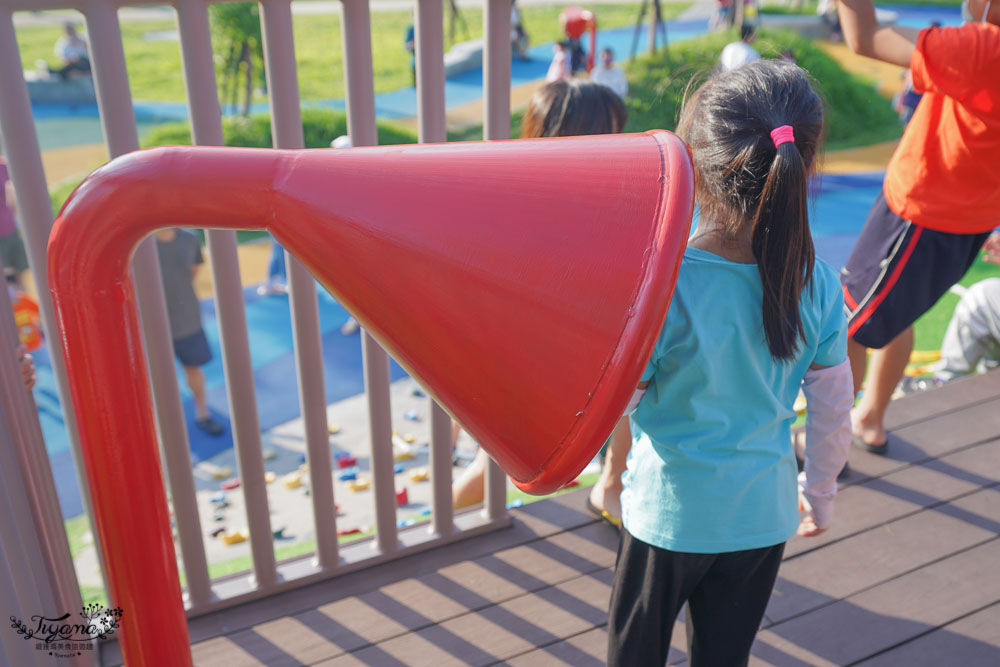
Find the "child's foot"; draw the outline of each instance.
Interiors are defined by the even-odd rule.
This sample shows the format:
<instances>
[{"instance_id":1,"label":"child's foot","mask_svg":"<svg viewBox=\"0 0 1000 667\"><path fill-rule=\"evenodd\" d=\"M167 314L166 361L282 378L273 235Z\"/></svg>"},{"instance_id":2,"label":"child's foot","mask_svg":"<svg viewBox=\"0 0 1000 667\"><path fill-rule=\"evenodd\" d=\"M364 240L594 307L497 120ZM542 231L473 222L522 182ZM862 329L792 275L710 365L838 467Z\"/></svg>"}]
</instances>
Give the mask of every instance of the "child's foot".
<instances>
[{"instance_id":1,"label":"child's foot","mask_svg":"<svg viewBox=\"0 0 1000 667\"><path fill-rule=\"evenodd\" d=\"M614 527L621 527L621 505L620 500L621 486L607 485L600 478L592 488L587 502L588 510L597 515Z\"/></svg>"},{"instance_id":2,"label":"child's foot","mask_svg":"<svg viewBox=\"0 0 1000 667\"><path fill-rule=\"evenodd\" d=\"M196 422L197 427L208 435L215 437L221 436L225 431L224 427L217 421L210 416L199 418Z\"/></svg>"},{"instance_id":3,"label":"child's foot","mask_svg":"<svg viewBox=\"0 0 1000 667\"><path fill-rule=\"evenodd\" d=\"M856 408L851 411L852 431L852 443L856 446L870 452L884 455L887 450L887 434L881 423L875 424L866 421Z\"/></svg>"}]
</instances>

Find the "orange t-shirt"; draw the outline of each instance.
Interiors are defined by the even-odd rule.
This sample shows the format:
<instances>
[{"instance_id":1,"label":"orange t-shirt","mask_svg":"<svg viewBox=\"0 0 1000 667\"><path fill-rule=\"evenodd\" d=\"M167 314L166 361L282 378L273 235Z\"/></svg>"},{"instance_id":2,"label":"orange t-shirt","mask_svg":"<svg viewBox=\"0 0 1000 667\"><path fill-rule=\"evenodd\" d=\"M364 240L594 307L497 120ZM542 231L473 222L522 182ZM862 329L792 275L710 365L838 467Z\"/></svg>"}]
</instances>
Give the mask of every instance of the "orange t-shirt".
<instances>
[{"instance_id":1,"label":"orange t-shirt","mask_svg":"<svg viewBox=\"0 0 1000 667\"><path fill-rule=\"evenodd\" d=\"M924 94L887 169L883 190L890 209L898 215L923 227L951 233L976 233L989 231L1000 225L1000 27L986 23L970 23L959 27L930 28L921 31L911 62L914 89Z\"/></svg>"}]
</instances>

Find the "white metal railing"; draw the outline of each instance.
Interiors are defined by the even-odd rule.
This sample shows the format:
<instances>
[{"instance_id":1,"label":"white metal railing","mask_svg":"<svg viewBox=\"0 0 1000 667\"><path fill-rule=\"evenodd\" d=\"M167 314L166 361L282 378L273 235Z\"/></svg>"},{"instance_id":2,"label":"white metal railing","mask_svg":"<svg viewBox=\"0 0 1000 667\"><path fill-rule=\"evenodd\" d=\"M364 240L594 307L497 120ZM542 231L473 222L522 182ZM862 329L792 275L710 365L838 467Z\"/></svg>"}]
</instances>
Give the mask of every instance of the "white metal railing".
<instances>
[{"instance_id":1,"label":"white metal railing","mask_svg":"<svg viewBox=\"0 0 1000 667\"><path fill-rule=\"evenodd\" d=\"M142 244L134 257L133 270L168 487L177 524L179 549L187 582L185 600L189 617L316 581L507 524L505 474L493 463L487 475L485 511L455 515L451 503L450 418L431 400L432 524L397 531L389 392L389 359L369 335L363 335L364 374L370 422L373 493L376 504L374 541L339 548L334 506L316 289L311 275L292 256L287 257L298 388L305 430L317 548L316 555L275 563L235 232L209 229L206 235L211 262L223 362L242 492L245 496L253 574L210 579L207 564L156 251L151 238ZM39 294L45 330L57 330L46 279L46 245L53 222L42 163L14 29L13 11L75 8L83 14L89 38L95 89L108 151L112 158L137 149L139 144L117 12L121 6L111 0L0 0L0 126L21 211L20 222ZM175 7L193 141L200 145L222 145L222 129L206 0L176 0ZM303 148L290 0L264 0L260 3L274 147ZM377 144L369 0L342 0L342 24L348 124L353 146ZM445 140L442 0L418 0L415 18L419 140L432 143ZM484 137L491 139L508 138L510 123L510 13L508 0L485 0ZM80 449L60 349L50 347L75 462L81 471ZM85 477L79 474L86 510L91 513ZM59 512L50 501L35 512ZM160 0L141 0L127 5L162 4ZM115 554L102 554L109 567L114 567Z\"/></svg>"}]
</instances>

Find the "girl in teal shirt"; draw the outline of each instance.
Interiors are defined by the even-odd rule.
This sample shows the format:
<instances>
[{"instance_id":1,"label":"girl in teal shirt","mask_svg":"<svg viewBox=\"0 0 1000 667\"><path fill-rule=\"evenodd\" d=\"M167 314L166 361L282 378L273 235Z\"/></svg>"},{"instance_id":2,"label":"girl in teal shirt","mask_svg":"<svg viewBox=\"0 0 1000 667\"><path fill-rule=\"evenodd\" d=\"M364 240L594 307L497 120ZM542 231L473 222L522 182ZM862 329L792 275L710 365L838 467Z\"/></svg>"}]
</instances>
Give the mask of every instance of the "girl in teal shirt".
<instances>
[{"instance_id":1,"label":"girl in teal shirt","mask_svg":"<svg viewBox=\"0 0 1000 667\"><path fill-rule=\"evenodd\" d=\"M689 663L693 665L745 665L780 566L784 543L795 534L816 536L830 524L837 475L846 460L850 439L849 412L853 397L850 369L846 361L846 323L840 281L834 269L815 257L808 221L807 184L816 160L823 123L822 105L801 68L780 61L760 61L709 79L685 105L677 133L692 146L700 222L684 256L670 310L637 393L640 397L631 418L632 444L622 495L623 529L609 617L609 665L663 665L667 657L672 627L681 606L688 602ZM809 402L805 469L799 480L789 429L796 416L792 405L801 386Z\"/></svg>"}]
</instances>

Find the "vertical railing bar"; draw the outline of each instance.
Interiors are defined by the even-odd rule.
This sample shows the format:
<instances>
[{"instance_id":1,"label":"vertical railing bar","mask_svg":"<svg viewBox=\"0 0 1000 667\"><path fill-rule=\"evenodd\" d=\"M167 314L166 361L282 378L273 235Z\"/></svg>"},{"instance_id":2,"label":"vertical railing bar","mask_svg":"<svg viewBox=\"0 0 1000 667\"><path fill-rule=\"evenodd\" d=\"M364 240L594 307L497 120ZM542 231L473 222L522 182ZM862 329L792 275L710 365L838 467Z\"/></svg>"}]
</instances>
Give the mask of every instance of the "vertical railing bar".
<instances>
[{"instance_id":1,"label":"vertical railing bar","mask_svg":"<svg viewBox=\"0 0 1000 667\"><path fill-rule=\"evenodd\" d=\"M418 102L418 131L420 143L446 142L446 118L443 40L443 13L441 0L418 0L415 18L417 98ZM452 473L451 430L451 417L430 397L429 402L430 424L430 461L432 486L432 531L439 535L448 535L454 532L454 512L451 493Z\"/></svg>"},{"instance_id":2,"label":"vertical railing bar","mask_svg":"<svg viewBox=\"0 0 1000 667\"><path fill-rule=\"evenodd\" d=\"M241 287L238 271L225 270L237 266L235 233L227 244L225 238L215 240L208 234L208 245L211 258L222 353L240 475L248 486L264 485L264 474ZM111 4L95 1L86 15L97 96L109 152L113 158L138 148L138 139L129 89L120 28L115 9ZM149 238L137 248L133 269L154 399L157 404L166 391L154 374L157 368L172 367L173 352L168 327L154 239ZM274 583L276 574L266 497L256 498L251 494L246 497L247 514L254 570L258 585L266 586ZM153 354L166 356L153 362ZM162 417L157 426L163 432Z\"/></svg>"},{"instance_id":3,"label":"vertical railing bar","mask_svg":"<svg viewBox=\"0 0 1000 667\"><path fill-rule=\"evenodd\" d=\"M30 623L30 615L34 614L42 606L34 589L30 584L31 565L22 548L20 535L12 524L11 517L16 511L15 504L8 500L8 488L0 488L0 599L4 602L5 612L9 616L18 616L24 623ZM5 632L0 637L0 660L4 660L0 665L43 665L42 652L36 651L33 643L24 641L22 637L11 631ZM0 434L4 433L5 425L0 414ZM7 662L13 658L17 663Z\"/></svg>"},{"instance_id":4,"label":"vertical railing bar","mask_svg":"<svg viewBox=\"0 0 1000 667\"><path fill-rule=\"evenodd\" d=\"M486 0L484 11L484 139L510 139L510 96L511 74L510 8L508 0ZM490 519L498 519L506 516L506 475L496 463L490 460L486 470L485 485L485 512Z\"/></svg>"},{"instance_id":5,"label":"vertical railing bar","mask_svg":"<svg viewBox=\"0 0 1000 667\"><path fill-rule=\"evenodd\" d=\"M200 534L200 525L194 491L183 410L180 404L172 344L155 241L151 236L138 246L133 263L133 272L160 443L175 510L185 571L190 565L189 584L192 604L208 602L211 592L206 589L207 571ZM138 149L138 137L117 10L111 2L94 2L85 15L90 46L95 89L109 155L113 158Z\"/></svg>"},{"instance_id":6,"label":"vertical railing bar","mask_svg":"<svg viewBox=\"0 0 1000 667\"><path fill-rule=\"evenodd\" d=\"M0 451L6 460L0 467L3 488L7 491L9 507L18 508L13 520L21 529L20 541L29 557L30 570L22 573L21 579L29 583L38 592L44 609L76 608L83 607L67 536L35 404L29 391L25 388L15 351L20 342L11 301L6 290L0 290L0 349L4 358L0 360L0 395L5 397L0 404ZM0 273L4 267L0 261Z\"/></svg>"},{"instance_id":7,"label":"vertical railing bar","mask_svg":"<svg viewBox=\"0 0 1000 667\"><path fill-rule=\"evenodd\" d=\"M0 364L0 395L6 398L0 405L0 560L8 567L7 572L14 574L13 594L6 598L0 597L29 626L34 625L31 616L40 611L65 609L65 603L74 604L67 609L82 608L78 588L74 601L63 599L60 579L61 571L52 565L72 562L58 506L52 516L52 508L40 507L36 497L41 476L47 475L51 485L51 476L46 459L39 463L32 455L44 450L44 443L34 404L26 390L14 352L19 342L11 302L6 291L0 290ZM52 544L52 526L62 531L60 544ZM94 663L77 655L72 661L79 666ZM23 664L35 664L36 659L41 662L40 653Z\"/></svg>"},{"instance_id":8,"label":"vertical railing bar","mask_svg":"<svg viewBox=\"0 0 1000 667\"><path fill-rule=\"evenodd\" d=\"M206 232L215 296L215 304L220 337L220 348L224 370L238 472L244 497L255 585L263 589L274 584L277 578L261 441L241 279L239 269L236 235L233 230L210 230ZM193 131L199 132L198 138L213 143L221 143L221 119L216 121L217 95L206 91L207 82L191 77L191 81L198 80L200 85L190 88L190 94L199 96L196 105L192 106ZM208 61L200 58L196 63L204 68ZM214 67L205 69L214 75ZM206 45L202 37L202 49Z\"/></svg>"},{"instance_id":9,"label":"vertical railing bar","mask_svg":"<svg viewBox=\"0 0 1000 667\"><path fill-rule=\"evenodd\" d=\"M27 88L21 69L20 55L11 12L0 12L0 94L0 133L5 139L5 150L18 199L21 228L37 292L43 327L47 331L58 331L58 325L48 288L47 263L47 248L49 233L54 222ZM61 348L50 343L55 339L50 336L48 347L57 385L61 408L85 515L92 534L97 534L75 416L73 412L64 359ZM73 564L70 560L64 563L55 562L52 566L62 571L60 588L66 604L74 604L80 595ZM53 495L45 503L56 516L64 539L65 533L58 497ZM96 549L100 570L104 572L104 557L99 544Z\"/></svg>"},{"instance_id":10,"label":"vertical railing bar","mask_svg":"<svg viewBox=\"0 0 1000 667\"><path fill-rule=\"evenodd\" d=\"M327 419L321 336L315 280L302 264L286 252L290 292L289 294L300 402L304 423L317 548L317 565L324 569L336 568L339 560L335 505ZM262 5L263 40L274 143L276 148L301 149L304 144L297 78L291 5L289 0L269 0Z\"/></svg>"},{"instance_id":11,"label":"vertical railing bar","mask_svg":"<svg viewBox=\"0 0 1000 667\"><path fill-rule=\"evenodd\" d=\"M210 31L206 4L197 0L184 0L176 5L181 55L190 117L193 142L200 145L222 145L221 116L218 105ZM177 404L175 421L180 427L171 447L162 432L166 460L186 577L190 608L196 609L212 600L214 596L212 592L199 516L186 431L176 386L176 371L170 370L175 386L170 396L171 402ZM233 235L232 231L210 230L205 235ZM213 267L218 260L213 252L211 256Z\"/></svg>"},{"instance_id":12,"label":"vertical railing bar","mask_svg":"<svg viewBox=\"0 0 1000 667\"><path fill-rule=\"evenodd\" d=\"M371 439L371 463L375 504L376 548L385 553L396 551L398 547L392 444L391 410L389 392L389 356L366 331L362 333L362 347L365 386L368 402ZM377 144L371 40L370 10L368 0L342 0L342 24L345 82L348 127L353 146L371 146Z\"/></svg>"}]
</instances>

